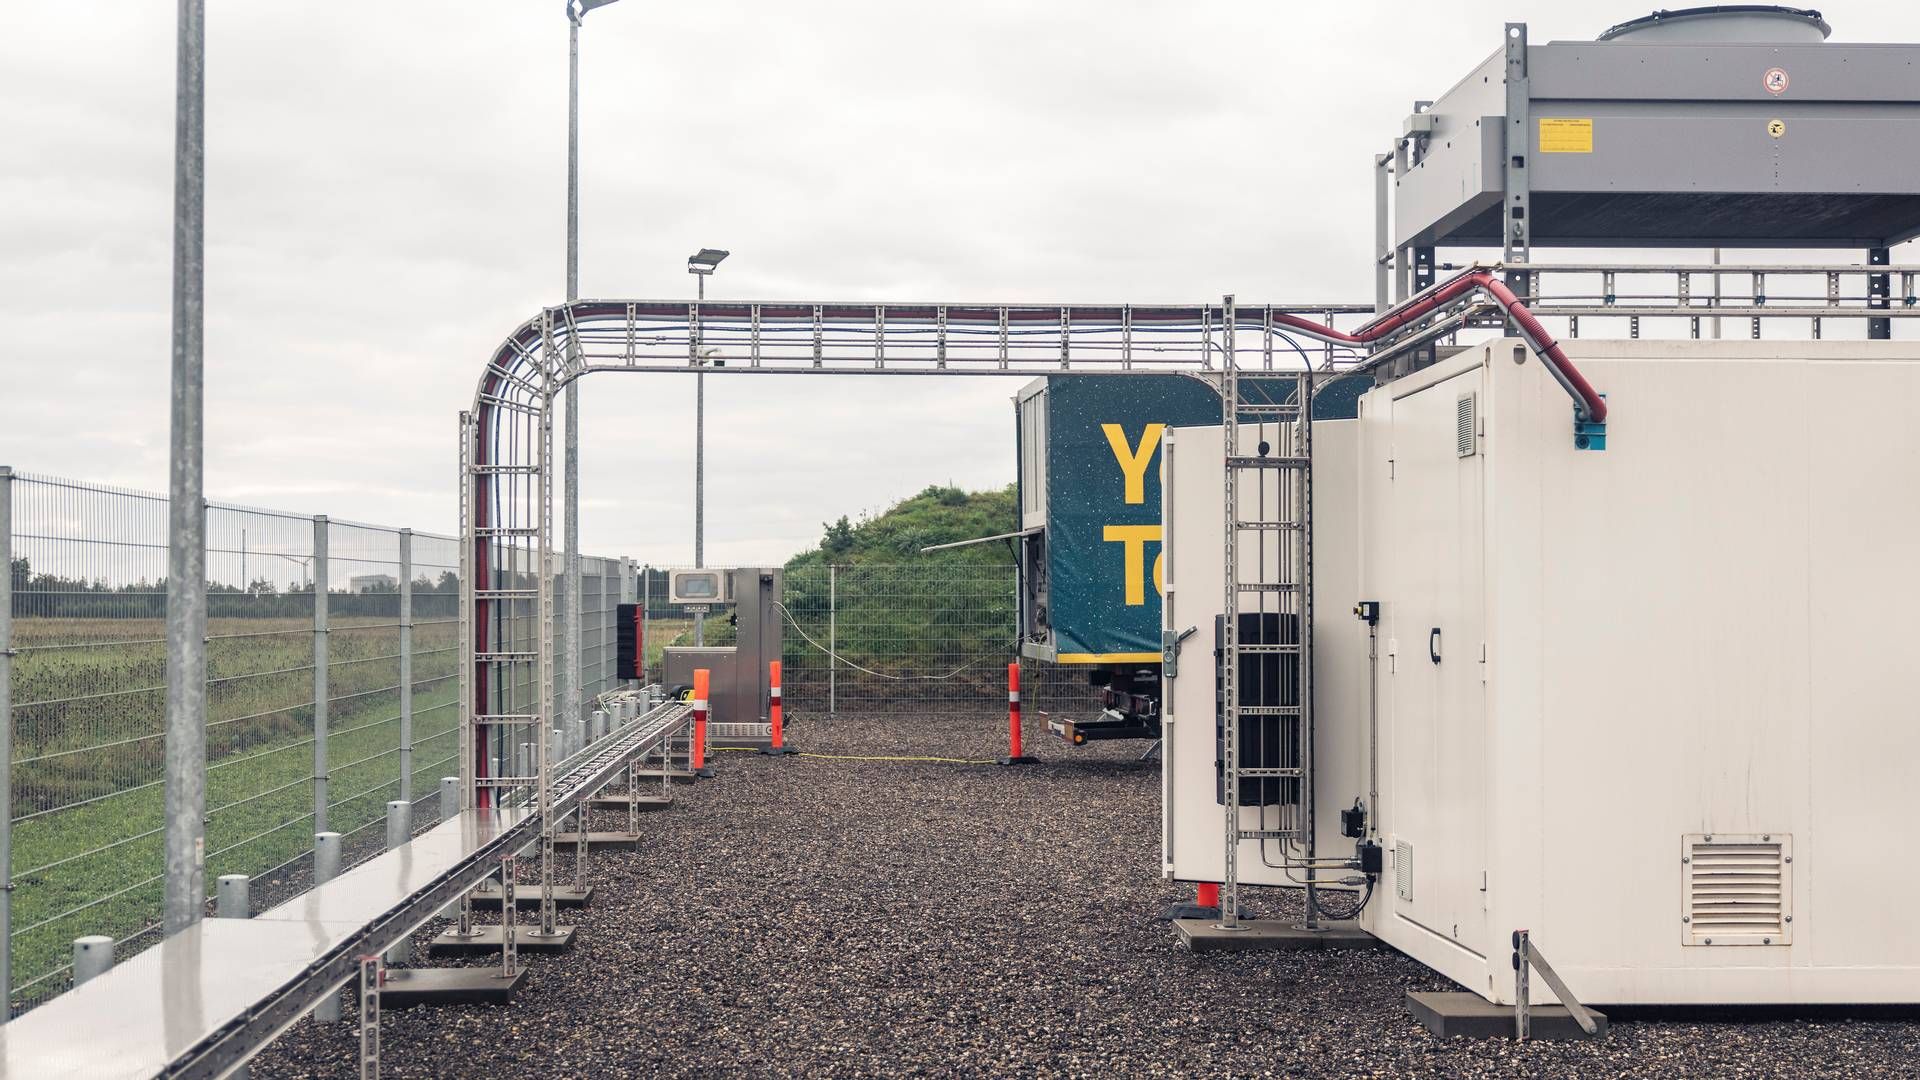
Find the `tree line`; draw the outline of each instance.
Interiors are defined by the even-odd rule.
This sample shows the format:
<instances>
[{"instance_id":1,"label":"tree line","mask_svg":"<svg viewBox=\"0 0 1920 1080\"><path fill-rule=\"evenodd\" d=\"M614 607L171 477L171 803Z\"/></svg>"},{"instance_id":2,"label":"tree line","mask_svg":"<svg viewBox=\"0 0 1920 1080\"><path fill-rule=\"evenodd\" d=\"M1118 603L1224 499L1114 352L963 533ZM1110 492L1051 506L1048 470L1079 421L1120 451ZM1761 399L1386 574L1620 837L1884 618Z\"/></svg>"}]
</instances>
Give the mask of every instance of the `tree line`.
<instances>
[{"instance_id":1,"label":"tree line","mask_svg":"<svg viewBox=\"0 0 1920 1080\"><path fill-rule=\"evenodd\" d=\"M167 578L114 585L102 579L88 579L34 570L28 557L11 559L12 611L15 618L164 618L166 606ZM244 587L208 582L208 613L211 618L280 618L309 616L312 612L312 588L283 590L269 579L257 578ZM379 581L360 591L331 587L327 590L329 613L346 616L397 616L398 583ZM458 597L459 582L456 573L444 570L436 579L422 574L412 583L417 605L436 596Z\"/></svg>"}]
</instances>

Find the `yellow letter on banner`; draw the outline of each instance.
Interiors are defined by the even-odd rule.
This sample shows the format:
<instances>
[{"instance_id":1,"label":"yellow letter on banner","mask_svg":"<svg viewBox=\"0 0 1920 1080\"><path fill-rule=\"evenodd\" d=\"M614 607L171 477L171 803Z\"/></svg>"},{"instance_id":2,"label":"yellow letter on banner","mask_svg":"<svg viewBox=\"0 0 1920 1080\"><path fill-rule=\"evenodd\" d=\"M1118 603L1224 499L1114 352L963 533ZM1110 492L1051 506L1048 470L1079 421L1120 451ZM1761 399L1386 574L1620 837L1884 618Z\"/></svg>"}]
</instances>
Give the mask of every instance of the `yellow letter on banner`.
<instances>
[{"instance_id":1,"label":"yellow letter on banner","mask_svg":"<svg viewBox=\"0 0 1920 1080\"><path fill-rule=\"evenodd\" d=\"M1136 606L1144 603L1144 543L1162 540L1162 527L1158 525L1105 525L1103 532L1104 541L1123 543L1124 598L1126 606Z\"/></svg>"},{"instance_id":2,"label":"yellow letter on banner","mask_svg":"<svg viewBox=\"0 0 1920 1080\"><path fill-rule=\"evenodd\" d=\"M1144 475L1153 458L1165 424L1151 423L1145 426L1138 449L1130 448L1120 424L1103 424L1102 428L1125 478L1124 501L1128 504L1144 504Z\"/></svg>"}]
</instances>

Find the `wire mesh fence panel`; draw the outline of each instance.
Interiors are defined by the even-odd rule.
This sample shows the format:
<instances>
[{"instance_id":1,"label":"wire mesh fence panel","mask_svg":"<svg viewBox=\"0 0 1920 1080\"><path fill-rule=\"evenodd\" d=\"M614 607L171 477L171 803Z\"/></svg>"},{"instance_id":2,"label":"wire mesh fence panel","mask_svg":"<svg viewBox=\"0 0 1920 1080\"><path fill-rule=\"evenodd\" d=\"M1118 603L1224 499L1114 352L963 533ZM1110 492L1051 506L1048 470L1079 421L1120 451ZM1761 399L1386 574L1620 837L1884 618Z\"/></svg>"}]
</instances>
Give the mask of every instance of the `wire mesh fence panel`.
<instances>
[{"instance_id":1,"label":"wire mesh fence panel","mask_svg":"<svg viewBox=\"0 0 1920 1080\"><path fill-rule=\"evenodd\" d=\"M613 620L618 599L620 564L618 560L593 557L582 557L582 628L581 661L583 673L582 699L589 704L594 696L614 688L614 637Z\"/></svg>"},{"instance_id":2,"label":"wire mesh fence panel","mask_svg":"<svg viewBox=\"0 0 1920 1080\"><path fill-rule=\"evenodd\" d=\"M439 778L458 775L459 724L458 681L459 655L459 543L457 538L415 533L412 543L412 644L413 716L412 789L415 831L439 820Z\"/></svg>"},{"instance_id":3,"label":"wire mesh fence panel","mask_svg":"<svg viewBox=\"0 0 1920 1080\"><path fill-rule=\"evenodd\" d=\"M393 530L334 522L328 524L327 748L325 776L326 830L343 834L343 844L351 851L360 833L377 828L385 819L385 804L399 794L400 710L399 535Z\"/></svg>"},{"instance_id":4,"label":"wire mesh fence panel","mask_svg":"<svg viewBox=\"0 0 1920 1080\"><path fill-rule=\"evenodd\" d=\"M348 863L376 855L384 844L385 803L400 796L403 758L409 757L416 832L438 820L438 778L458 773L459 545L452 536L414 533L405 567L400 530L256 509L208 504L206 881L235 872L256 878L255 899L283 897L303 886L316 826L316 776L322 776L328 829L343 833ZM103 933L132 948L157 940L162 911L168 504L166 497L34 475L14 474L10 538L13 870L11 1003L17 1011L64 990L70 981L70 944L75 937ZM403 739L402 638L411 667L411 755ZM401 585L411 580L411 635L403 633ZM525 642L537 632L529 606L512 635ZM535 692L529 680L511 693L529 707ZM324 766L316 756L316 726L324 717ZM324 690L316 686L316 657L325 649ZM326 604L316 605L316 582L325 579Z\"/></svg>"},{"instance_id":5,"label":"wire mesh fence panel","mask_svg":"<svg viewBox=\"0 0 1920 1080\"><path fill-rule=\"evenodd\" d=\"M785 569L780 616L783 623L783 697L791 716L910 707L929 712L1006 711L1007 664L1017 658L1015 568L990 564L933 562L919 565L829 565L805 562ZM646 652L650 677L661 678L663 650L695 643L692 614L666 602L666 571L641 567L635 584L646 606ZM1033 708L1055 708L1090 716L1098 711L1087 668L1021 658L1023 697ZM733 644L733 629L725 617L708 617L705 642L712 647Z\"/></svg>"},{"instance_id":6,"label":"wire mesh fence panel","mask_svg":"<svg viewBox=\"0 0 1920 1080\"><path fill-rule=\"evenodd\" d=\"M929 713L1006 710L1007 664L1017 658L1015 568L988 564L931 562L918 565L797 565L784 572L783 697L793 715L913 707ZM1023 690L1029 701L1054 702L1070 707L1092 700L1084 670L1022 659ZM667 639L663 644L691 644L691 621L663 603L648 610L654 633ZM708 644L728 644L724 620L708 620Z\"/></svg>"}]
</instances>

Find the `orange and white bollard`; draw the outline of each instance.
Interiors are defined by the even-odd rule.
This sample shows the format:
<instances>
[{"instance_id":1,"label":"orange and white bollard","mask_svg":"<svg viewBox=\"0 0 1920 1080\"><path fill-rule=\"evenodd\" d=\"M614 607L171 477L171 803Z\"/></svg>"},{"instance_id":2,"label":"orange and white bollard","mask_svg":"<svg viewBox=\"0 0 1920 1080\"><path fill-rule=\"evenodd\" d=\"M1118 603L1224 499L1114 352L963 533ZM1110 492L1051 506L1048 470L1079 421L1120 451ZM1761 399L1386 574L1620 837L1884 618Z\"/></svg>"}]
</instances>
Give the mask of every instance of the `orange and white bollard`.
<instances>
[{"instance_id":1,"label":"orange and white bollard","mask_svg":"<svg viewBox=\"0 0 1920 1080\"><path fill-rule=\"evenodd\" d=\"M775 757L794 752L784 746L782 692L781 686L782 672L782 662L777 660L769 662L769 704L770 746L761 752Z\"/></svg>"},{"instance_id":2,"label":"orange and white bollard","mask_svg":"<svg viewBox=\"0 0 1920 1080\"><path fill-rule=\"evenodd\" d=\"M697 777L710 777L713 773L706 763L706 744L710 679L710 669L695 669L691 703L693 712L692 771Z\"/></svg>"},{"instance_id":3,"label":"orange and white bollard","mask_svg":"<svg viewBox=\"0 0 1920 1080\"><path fill-rule=\"evenodd\" d=\"M1009 740L1009 755L1001 760L1002 766L1033 762L1038 759L1024 755L1022 741L1021 708L1019 685L1020 679L1020 668L1017 661L1008 664Z\"/></svg>"}]
</instances>

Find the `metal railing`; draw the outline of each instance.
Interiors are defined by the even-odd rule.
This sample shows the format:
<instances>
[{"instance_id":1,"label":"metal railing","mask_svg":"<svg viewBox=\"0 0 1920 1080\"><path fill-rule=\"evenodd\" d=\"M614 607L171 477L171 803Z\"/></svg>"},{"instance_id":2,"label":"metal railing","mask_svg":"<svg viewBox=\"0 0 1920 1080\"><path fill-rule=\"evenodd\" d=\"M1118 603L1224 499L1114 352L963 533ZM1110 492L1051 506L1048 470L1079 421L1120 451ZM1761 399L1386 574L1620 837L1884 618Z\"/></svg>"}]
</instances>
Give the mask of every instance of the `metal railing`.
<instances>
[{"instance_id":1,"label":"metal railing","mask_svg":"<svg viewBox=\"0 0 1920 1080\"><path fill-rule=\"evenodd\" d=\"M387 801L411 800L416 830L438 821L438 779L457 771L458 551L452 536L212 503L206 509L208 592L206 878L245 873L267 894L299 889L316 831L340 831L350 859L378 854ZM0 710L11 722L5 782L11 845L0 844L0 873L13 883L0 928L12 965L9 1001L16 1012L66 988L70 941L100 932L136 947L158 940L162 905L168 499L160 495L0 470L0 503L11 510L10 527L0 527L9 572L0 653L10 652ZM596 598L617 584L619 560L587 559L590 568L616 568L587 585L588 694L612 687L611 662L593 643L613 616Z\"/></svg>"}]
</instances>

